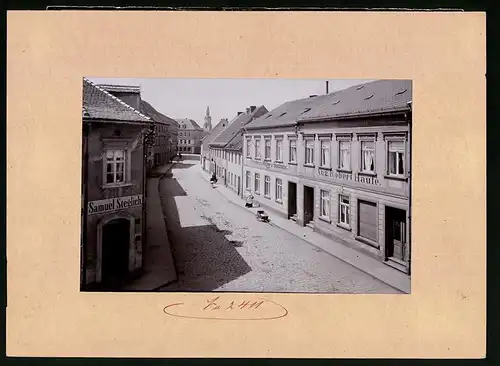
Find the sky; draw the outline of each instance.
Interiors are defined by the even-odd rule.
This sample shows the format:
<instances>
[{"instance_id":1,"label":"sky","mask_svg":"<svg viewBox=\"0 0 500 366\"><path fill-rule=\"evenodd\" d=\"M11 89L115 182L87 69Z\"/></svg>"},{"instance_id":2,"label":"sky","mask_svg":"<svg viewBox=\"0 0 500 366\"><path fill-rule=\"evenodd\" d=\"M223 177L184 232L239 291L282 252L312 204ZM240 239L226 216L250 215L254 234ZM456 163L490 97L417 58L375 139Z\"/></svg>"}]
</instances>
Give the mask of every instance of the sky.
<instances>
[{"instance_id":1,"label":"sky","mask_svg":"<svg viewBox=\"0 0 500 366\"><path fill-rule=\"evenodd\" d=\"M248 107L264 105L268 110L272 110L285 102L326 93L326 80L316 79L191 79L169 78L100 78L88 77L93 83L131 85L137 85L141 87L141 98L149 103L160 112L174 119L187 118L195 120L202 128L207 107L209 105L213 128L222 118L233 119L239 111L244 112ZM360 84L371 80L348 79L344 80L329 80L329 92Z\"/></svg>"}]
</instances>

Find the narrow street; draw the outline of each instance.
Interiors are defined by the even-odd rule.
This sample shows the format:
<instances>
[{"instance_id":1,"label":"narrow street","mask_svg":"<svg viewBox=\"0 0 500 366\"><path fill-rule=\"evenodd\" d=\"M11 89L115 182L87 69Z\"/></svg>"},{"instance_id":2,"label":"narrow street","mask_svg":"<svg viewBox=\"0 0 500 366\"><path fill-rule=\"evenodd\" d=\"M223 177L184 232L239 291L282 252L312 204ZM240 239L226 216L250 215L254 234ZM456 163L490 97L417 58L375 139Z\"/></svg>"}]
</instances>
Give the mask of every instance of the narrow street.
<instances>
[{"instance_id":1,"label":"narrow street","mask_svg":"<svg viewBox=\"0 0 500 366\"><path fill-rule=\"evenodd\" d=\"M241 207L229 201L215 190L202 174L199 161L184 160L176 164L168 175L160 181L160 194L164 213L178 273L179 280L162 288L161 291L215 291L288 292L355 293L400 293L399 291L295 236L279 228L257 221L252 213L243 207L243 200Z\"/></svg>"}]
</instances>

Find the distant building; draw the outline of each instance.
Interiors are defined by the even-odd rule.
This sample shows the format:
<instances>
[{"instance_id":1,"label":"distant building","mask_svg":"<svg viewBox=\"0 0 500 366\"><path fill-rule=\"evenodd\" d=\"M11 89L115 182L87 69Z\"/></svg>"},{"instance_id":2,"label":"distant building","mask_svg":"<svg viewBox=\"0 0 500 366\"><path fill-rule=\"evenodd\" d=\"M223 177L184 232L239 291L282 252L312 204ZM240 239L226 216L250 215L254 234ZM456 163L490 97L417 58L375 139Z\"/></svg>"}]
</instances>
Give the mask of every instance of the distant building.
<instances>
[{"instance_id":1,"label":"distant building","mask_svg":"<svg viewBox=\"0 0 500 366\"><path fill-rule=\"evenodd\" d=\"M210 113L209 106L207 106L206 114L205 117L204 130L208 132L209 132L212 130L212 126Z\"/></svg>"},{"instance_id":2,"label":"distant building","mask_svg":"<svg viewBox=\"0 0 500 366\"><path fill-rule=\"evenodd\" d=\"M145 198L146 192L145 165L148 139L154 127L152 120L138 110L140 95L137 88L132 87L127 91L118 92L127 102L85 79L83 85L82 122L83 122L82 148L82 289L94 287L105 289L112 289L142 269L143 260L142 256L145 230Z\"/></svg>"},{"instance_id":3,"label":"distant building","mask_svg":"<svg viewBox=\"0 0 500 366\"><path fill-rule=\"evenodd\" d=\"M201 151L201 161L202 169L206 171L210 170L210 154L209 145L229 124L228 118L222 118L219 122L211 131L202 138Z\"/></svg>"},{"instance_id":4,"label":"distant building","mask_svg":"<svg viewBox=\"0 0 500 366\"><path fill-rule=\"evenodd\" d=\"M334 239L371 254L388 265L409 274L411 258L410 233L411 154L412 83L406 80L379 80L324 95L288 102L246 125L244 136L244 188L247 193L253 195L261 206Z\"/></svg>"},{"instance_id":5,"label":"distant building","mask_svg":"<svg viewBox=\"0 0 500 366\"><path fill-rule=\"evenodd\" d=\"M150 153L151 155L148 161L148 165L150 168L167 164L177 153L178 135L179 124L175 120L159 112L147 102L141 99L140 105L140 109L142 113L150 117L155 122L155 143Z\"/></svg>"},{"instance_id":6,"label":"distant building","mask_svg":"<svg viewBox=\"0 0 500 366\"><path fill-rule=\"evenodd\" d=\"M204 131L194 120L185 118L186 119L175 119L179 126L178 139L178 153L185 153L200 154L201 150L201 140L203 136Z\"/></svg>"},{"instance_id":7,"label":"distant building","mask_svg":"<svg viewBox=\"0 0 500 366\"><path fill-rule=\"evenodd\" d=\"M243 191L242 181L243 167L242 153L243 143L243 134L245 126L253 120L263 115L269 111L263 106L257 107L252 105L243 112L238 112L237 116L208 144L210 151L209 157L210 161L210 171L216 173L222 183L235 191L238 195L243 196Z\"/></svg>"}]
</instances>

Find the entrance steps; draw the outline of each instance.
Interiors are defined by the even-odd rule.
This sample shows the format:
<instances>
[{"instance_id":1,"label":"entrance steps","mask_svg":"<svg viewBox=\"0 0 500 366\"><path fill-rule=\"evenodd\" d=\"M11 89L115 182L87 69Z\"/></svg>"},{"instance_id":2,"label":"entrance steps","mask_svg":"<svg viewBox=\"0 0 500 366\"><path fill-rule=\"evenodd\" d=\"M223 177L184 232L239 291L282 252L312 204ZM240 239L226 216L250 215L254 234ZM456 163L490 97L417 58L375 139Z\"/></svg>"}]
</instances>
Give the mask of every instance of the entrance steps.
<instances>
[{"instance_id":1,"label":"entrance steps","mask_svg":"<svg viewBox=\"0 0 500 366\"><path fill-rule=\"evenodd\" d=\"M311 221L309 222L304 226L311 228L312 229L316 228L315 227L314 221Z\"/></svg>"}]
</instances>

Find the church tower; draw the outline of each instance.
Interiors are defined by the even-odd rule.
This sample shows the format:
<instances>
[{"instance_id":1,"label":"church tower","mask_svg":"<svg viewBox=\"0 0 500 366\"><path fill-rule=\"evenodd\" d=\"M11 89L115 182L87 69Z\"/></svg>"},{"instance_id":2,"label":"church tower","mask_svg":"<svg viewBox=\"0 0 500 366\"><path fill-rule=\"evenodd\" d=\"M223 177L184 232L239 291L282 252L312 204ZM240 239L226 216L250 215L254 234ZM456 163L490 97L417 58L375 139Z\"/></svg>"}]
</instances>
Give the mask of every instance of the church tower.
<instances>
[{"instance_id":1,"label":"church tower","mask_svg":"<svg viewBox=\"0 0 500 366\"><path fill-rule=\"evenodd\" d=\"M210 113L209 106L207 106L205 118L204 129L206 131L211 131L212 128L211 119Z\"/></svg>"}]
</instances>

